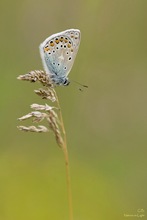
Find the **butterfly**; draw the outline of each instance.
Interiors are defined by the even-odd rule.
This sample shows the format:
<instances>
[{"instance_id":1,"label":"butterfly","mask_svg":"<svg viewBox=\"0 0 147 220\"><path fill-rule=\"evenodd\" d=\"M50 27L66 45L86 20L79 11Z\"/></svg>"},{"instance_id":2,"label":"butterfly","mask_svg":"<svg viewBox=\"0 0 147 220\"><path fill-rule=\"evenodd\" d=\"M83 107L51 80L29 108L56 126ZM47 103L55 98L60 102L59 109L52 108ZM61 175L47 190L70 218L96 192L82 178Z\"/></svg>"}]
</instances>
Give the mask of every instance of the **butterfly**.
<instances>
[{"instance_id":1,"label":"butterfly","mask_svg":"<svg viewBox=\"0 0 147 220\"><path fill-rule=\"evenodd\" d=\"M62 85L66 86L69 85L70 81L68 79L68 75L72 67L77 53L79 48L81 36L80 30L76 29L69 29L62 32L57 33L52 35L46 39L39 45L40 53L43 65L46 72L53 83L53 84L58 85Z\"/></svg>"}]
</instances>

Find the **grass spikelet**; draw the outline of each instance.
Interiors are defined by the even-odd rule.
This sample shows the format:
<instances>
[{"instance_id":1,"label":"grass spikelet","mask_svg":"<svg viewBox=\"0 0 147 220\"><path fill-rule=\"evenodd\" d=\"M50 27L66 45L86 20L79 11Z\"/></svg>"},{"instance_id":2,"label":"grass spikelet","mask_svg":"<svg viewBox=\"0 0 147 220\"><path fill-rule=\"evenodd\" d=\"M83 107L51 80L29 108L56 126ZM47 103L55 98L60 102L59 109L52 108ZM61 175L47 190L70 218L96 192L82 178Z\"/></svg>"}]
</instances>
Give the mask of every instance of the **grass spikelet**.
<instances>
[{"instance_id":1,"label":"grass spikelet","mask_svg":"<svg viewBox=\"0 0 147 220\"><path fill-rule=\"evenodd\" d=\"M35 132L39 133L44 132L48 132L49 130L44 126L40 125L39 127L38 125L38 128L34 126L28 126L30 127L22 126L17 126L17 127L19 130L29 132L27 131L31 132Z\"/></svg>"}]
</instances>

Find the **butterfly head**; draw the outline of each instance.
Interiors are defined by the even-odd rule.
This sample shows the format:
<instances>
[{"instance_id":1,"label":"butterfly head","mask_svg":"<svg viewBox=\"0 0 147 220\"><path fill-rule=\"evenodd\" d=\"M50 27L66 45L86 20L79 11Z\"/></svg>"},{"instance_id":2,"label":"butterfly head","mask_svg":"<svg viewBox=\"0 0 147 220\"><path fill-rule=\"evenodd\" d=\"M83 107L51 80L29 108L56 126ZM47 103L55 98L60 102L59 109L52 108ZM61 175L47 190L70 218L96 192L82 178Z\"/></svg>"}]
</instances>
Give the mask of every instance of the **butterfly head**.
<instances>
[{"instance_id":1,"label":"butterfly head","mask_svg":"<svg viewBox=\"0 0 147 220\"><path fill-rule=\"evenodd\" d=\"M68 86L70 83L71 82L67 79L69 78L65 78L63 85L66 86Z\"/></svg>"},{"instance_id":2,"label":"butterfly head","mask_svg":"<svg viewBox=\"0 0 147 220\"><path fill-rule=\"evenodd\" d=\"M57 78L53 76L50 76L50 78L53 84L57 85L68 86L70 83L69 79L67 77L63 78L58 78L60 77Z\"/></svg>"}]
</instances>

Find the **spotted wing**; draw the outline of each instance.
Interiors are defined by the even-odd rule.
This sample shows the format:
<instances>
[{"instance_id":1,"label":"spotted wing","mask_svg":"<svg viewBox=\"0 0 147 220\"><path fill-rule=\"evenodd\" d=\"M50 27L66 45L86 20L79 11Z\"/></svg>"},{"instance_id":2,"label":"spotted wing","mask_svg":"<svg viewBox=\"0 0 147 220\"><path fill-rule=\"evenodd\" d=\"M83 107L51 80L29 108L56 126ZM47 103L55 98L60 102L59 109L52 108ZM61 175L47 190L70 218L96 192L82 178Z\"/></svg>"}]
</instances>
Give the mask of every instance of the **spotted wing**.
<instances>
[{"instance_id":1,"label":"spotted wing","mask_svg":"<svg viewBox=\"0 0 147 220\"><path fill-rule=\"evenodd\" d=\"M55 75L58 77L62 78L67 77L72 67L77 53L79 48L80 42L80 31L76 29L70 29L53 35L47 38L40 46L40 52L43 64L44 67L46 72L50 75L54 76Z\"/></svg>"}]
</instances>

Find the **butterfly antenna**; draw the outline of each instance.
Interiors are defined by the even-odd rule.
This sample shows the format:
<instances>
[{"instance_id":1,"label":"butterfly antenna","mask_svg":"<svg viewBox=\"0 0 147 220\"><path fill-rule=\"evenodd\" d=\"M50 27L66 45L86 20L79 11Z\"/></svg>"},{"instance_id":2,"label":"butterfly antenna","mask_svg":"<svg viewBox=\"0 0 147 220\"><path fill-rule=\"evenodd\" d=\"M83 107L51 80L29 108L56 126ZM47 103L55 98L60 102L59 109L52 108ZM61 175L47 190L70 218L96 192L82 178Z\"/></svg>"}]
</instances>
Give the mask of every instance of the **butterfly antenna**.
<instances>
[{"instance_id":1,"label":"butterfly antenna","mask_svg":"<svg viewBox=\"0 0 147 220\"><path fill-rule=\"evenodd\" d=\"M81 86L81 87L88 88L88 86L80 83L74 80L71 81L73 82ZM80 91L83 91L82 88L79 88Z\"/></svg>"}]
</instances>

